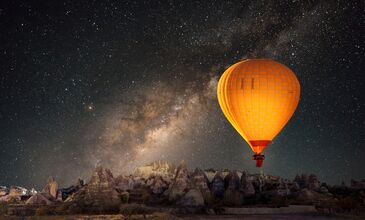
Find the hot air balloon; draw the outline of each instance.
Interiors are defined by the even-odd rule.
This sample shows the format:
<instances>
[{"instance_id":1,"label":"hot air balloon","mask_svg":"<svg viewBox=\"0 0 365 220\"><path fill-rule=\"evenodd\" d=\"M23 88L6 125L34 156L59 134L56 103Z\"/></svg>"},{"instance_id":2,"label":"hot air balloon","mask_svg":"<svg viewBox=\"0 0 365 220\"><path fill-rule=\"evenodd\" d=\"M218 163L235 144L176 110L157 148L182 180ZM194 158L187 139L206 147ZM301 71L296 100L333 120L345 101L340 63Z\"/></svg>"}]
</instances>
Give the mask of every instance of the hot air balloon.
<instances>
[{"instance_id":1,"label":"hot air balloon","mask_svg":"<svg viewBox=\"0 0 365 220\"><path fill-rule=\"evenodd\" d=\"M254 153L252 159L256 161L256 166L261 167L265 158L262 154L264 150L283 128L291 118L297 107L300 96L300 83L292 70L280 63L270 59L248 59L237 63L228 68L223 74L219 80L217 92L219 104L224 114L228 120L249 145Z\"/></svg>"}]
</instances>

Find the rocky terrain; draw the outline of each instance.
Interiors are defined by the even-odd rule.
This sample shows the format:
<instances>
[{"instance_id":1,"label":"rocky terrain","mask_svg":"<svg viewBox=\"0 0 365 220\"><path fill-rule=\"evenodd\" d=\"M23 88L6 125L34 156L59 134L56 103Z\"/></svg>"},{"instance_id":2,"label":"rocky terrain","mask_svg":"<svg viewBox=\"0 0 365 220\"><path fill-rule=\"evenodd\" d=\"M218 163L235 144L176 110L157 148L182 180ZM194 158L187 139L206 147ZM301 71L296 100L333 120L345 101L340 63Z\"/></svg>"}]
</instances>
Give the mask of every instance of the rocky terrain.
<instances>
[{"instance_id":1,"label":"rocky terrain","mask_svg":"<svg viewBox=\"0 0 365 220\"><path fill-rule=\"evenodd\" d=\"M0 186L0 214L4 216L93 214L117 214L127 215L138 214L147 215L152 213L161 212L173 215L178 214L217 214L226 213L233 208L258 208L293 207L293 205L308 205L312 207L319 213L363 216L365 204L365 180L359 181L352 180L350 185L331 186L319 181L315 175L298 175L292 180L282 178L265 174L250 174L244 171L218 171L211 169L205 171L198 168L192 171L188 170L186 164L183 162L177 166L165 161L157 161L148 165L138 168L131 174L114 176L110 170L97 166L86 184L80 179L73 185L66 188L60 188L56 180L52 177L48 178L46 185L41 191L31 190L16 186L6 187Z\"/></svg>"}]
</instances>

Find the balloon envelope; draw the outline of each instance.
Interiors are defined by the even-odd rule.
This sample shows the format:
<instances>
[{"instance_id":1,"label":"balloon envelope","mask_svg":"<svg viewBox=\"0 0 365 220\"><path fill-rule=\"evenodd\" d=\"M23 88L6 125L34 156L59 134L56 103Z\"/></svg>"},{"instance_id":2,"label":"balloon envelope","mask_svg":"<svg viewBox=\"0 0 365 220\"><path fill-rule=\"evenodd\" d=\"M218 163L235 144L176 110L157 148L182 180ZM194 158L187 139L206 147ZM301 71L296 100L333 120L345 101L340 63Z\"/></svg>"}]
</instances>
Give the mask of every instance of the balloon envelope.
<instances>
[{"instance_id":1,"label":"balloon envelope","mask_svg":"<svg viewBox=\"0 0 365 220\"><path fill-rule=\"evenodd\" d=\"M219 104L225 116L232 125L251 147L255 155L259 155L283 128L294 113L299 101L300 95L300 84L294 73L289 68L282 64L269 59L249 59L237 63L228 68L223 74L219 80L217 92Z\"/></svg>"}]
</instances>

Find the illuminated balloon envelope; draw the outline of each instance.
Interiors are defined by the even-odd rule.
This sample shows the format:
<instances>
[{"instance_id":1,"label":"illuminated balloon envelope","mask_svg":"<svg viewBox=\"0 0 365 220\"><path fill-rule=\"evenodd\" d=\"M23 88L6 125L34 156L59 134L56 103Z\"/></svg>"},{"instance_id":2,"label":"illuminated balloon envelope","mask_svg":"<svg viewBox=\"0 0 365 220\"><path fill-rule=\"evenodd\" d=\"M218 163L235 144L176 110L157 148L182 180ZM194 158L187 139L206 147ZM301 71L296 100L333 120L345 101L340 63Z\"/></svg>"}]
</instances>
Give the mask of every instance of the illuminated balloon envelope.
<instances>
[{"instance_id":1,"label":"illuminated balloon envelope","mask_svg":"<svg viewBox=\"0 0 365 220\"><path fill-rule=\"evenodd\" d=\"M223 74L219 80L217 92L219 104L224 114L228 120L249 145L254 153L253 160L256 160L256 166L261 167L265 156L261 154L266 147L284 127L292 116L296 109L300 98L300 85L298 80L293 71L284 65L275 61L268 59L249 59L237 63L228 68Z\"/></svg>"}]
</instances>

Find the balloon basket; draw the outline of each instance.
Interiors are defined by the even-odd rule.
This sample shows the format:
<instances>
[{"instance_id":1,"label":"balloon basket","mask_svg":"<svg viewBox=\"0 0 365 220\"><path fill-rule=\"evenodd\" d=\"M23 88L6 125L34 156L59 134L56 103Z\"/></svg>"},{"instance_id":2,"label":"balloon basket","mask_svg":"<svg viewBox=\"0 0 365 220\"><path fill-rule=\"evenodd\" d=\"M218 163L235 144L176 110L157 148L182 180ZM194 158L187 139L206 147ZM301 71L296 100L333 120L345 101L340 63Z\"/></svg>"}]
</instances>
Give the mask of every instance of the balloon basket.
<instances>
[{"instance_id":1,"label":"balloon basket","mask_svg":"<svg viewBox=\"0 0 365 220\"><path fill-rule=\"evenodd\" d=\"M256 161L256 167L261 168L263 164L263 162L265 158L265 156L260 154L256 154L254 155L253 155L252 159Z\"/></svg>"}]
</instances>

